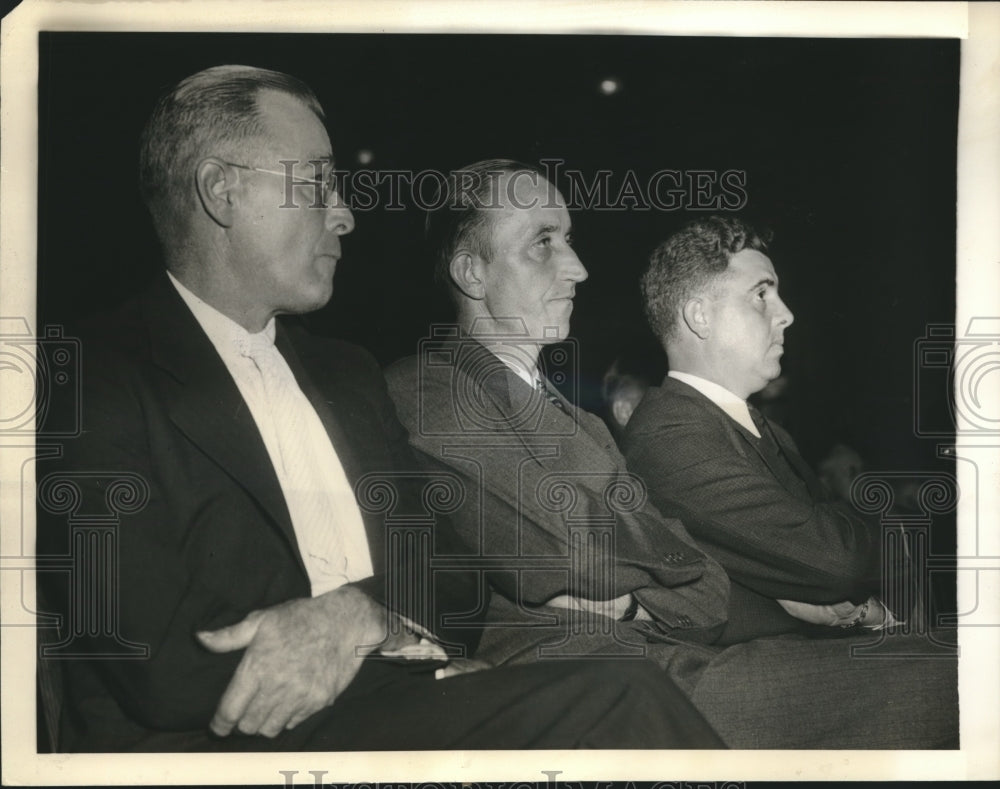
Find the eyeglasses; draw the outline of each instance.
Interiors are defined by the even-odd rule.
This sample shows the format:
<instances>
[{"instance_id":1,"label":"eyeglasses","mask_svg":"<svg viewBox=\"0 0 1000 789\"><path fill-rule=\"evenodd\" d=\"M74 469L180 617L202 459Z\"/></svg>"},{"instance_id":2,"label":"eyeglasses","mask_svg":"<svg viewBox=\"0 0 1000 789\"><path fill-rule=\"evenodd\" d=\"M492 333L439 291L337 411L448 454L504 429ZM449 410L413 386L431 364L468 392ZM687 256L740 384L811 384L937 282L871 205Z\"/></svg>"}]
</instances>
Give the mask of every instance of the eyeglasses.
<instances>
[{"instance_id":1,"label":"eyeglasses","mask_svg":"<svg viewBox=\"0 0 1000 789\"><path fill-rule=\"evenodd\" d=\"M311 179L298 177L290 169L286 171L278 171L225 161L225 164L242 169L285 177L291 186L311 186L318 191L320 202L314 200L313 207L329 207L332 199L338 192L336 180L336 169L331 165L326 175L320 179ZM317 160L309 164L327 164L326 160Z\"/></svg>"}]
</instances>

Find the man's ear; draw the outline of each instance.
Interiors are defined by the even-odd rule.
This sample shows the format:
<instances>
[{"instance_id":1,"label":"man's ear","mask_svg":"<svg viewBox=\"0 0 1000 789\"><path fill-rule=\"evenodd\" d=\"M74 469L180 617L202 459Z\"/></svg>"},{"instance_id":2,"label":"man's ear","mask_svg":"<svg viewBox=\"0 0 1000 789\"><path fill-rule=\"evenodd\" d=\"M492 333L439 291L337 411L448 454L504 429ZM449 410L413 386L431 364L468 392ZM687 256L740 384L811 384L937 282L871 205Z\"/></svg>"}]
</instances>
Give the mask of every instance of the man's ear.
<instances>
[{"instance_id":1,"label":"man's ear","mask_svg":"<svg viewBox=\"0 0 1000 789\"><path fill-rule=\"evenodd\" d=\"M473 256L469 251L461 250L452 257L449 266L449 271L452 281L464 295L471 299L478 300L485 298L485 286L481 274L481 266L484 262L477 256Z\"/></svg>"},{"instance_id":2,"label":"man's ear","mask_svg":"<svg viewBox=\"0 0 1000 789\"><path fill-rule=\"evenodd\" d=\"M219 159L209 158L199 163L196 173L196 187L201 204L206 213L220 226L227 228L232 226L234 219L234 188L238 182L237 172Z\"/></svg>"},{"instance_id":3,"label":"man's ear","mask_svg":"<svg viewBox=\"0 0 1000 789\"><path fill-rule=\"evenodd\" d=\"M682 309L682 313L684 321L689 330L702 340L707 339L710 335L710 324L703 299L699 298L691 298L684 305Z\"/></svg>"}]
</instances>

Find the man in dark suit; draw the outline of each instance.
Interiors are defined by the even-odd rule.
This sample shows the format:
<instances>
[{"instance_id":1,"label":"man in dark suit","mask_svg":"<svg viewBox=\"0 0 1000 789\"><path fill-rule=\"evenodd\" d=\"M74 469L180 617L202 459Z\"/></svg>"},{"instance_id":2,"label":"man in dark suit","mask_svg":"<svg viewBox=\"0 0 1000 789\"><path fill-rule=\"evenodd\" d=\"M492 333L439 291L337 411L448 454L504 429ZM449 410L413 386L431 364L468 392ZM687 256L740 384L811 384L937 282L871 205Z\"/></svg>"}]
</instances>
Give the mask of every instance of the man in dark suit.
<instances>
[{"instance_id":1,"label":"man in dark suit","mask_svg":"<svg viewBox=\"0 0 1000 789\"><path fill-rule=\"evenodd\" d=\"M438 277L456 304L458 326L437 328L418 354L386 369L388 387L415 448L429 468L458 475L464 485L465 500L453 518L472 555L491 568L486 577L496 591L478 658L494 663L581 650L641 656L647 638L711 642L722 632L728 583L721 569L697 549L678 520L664 517L646 502L645 491L629 473L603 421L573 406L550 384L540 368L541 347L567 338L575 288L588 274L570 245L570 219L562 196L537 170L510 160L488 160L453 173L441 209L428 218L428 234L436 256ZM556 610L566 608L600 616L590 626L607 636L594 644L573 631L574 616L560 617ZM559 374L571 373L571 356L568 360Z\"/></svg>"},{"instance_id":2,"label":"man in dark suit","mask_svg":"<svg viewBox=\"0 0 1000 789\"><path fill-rule=\"evenodd\" d=\"M954 661L885 657L895 648L901 656L913 650L904 639L889 640L878 660L851 659L850 646L878 641L875 631L896 625L894 615L880 600L881 557L878 524L868 522L822 487L783 428L765 419L746 399L779 376L784 334L794 317L778 295L778 280L762 237L737 217L712 217L693 222L658 247L641 282L647 314L668 355L670 371L660 387L651 387L631 418L622 445L630 469L644 478L656 505L676 504L696 514L689 527L701 546L725 567L733 583L730 631L790 635L774 639L765 638L730 651L747 671L745 681L758 683L758 692L789 698L784 722L775 720L776 731L808 736L818 700L827 699L821 722L835 732L840 724L880 747L930 747L957 742L957 699ZM789 662L780 663L782 654L794 658L797 670L811 670L823 688L790 683ZM815 636L846 635L847 640L810 640L797 632ZM713 721L709 706L721 700L694 697ZM769 672L752 662L775 658Z\"/></svg>"},{"instance_id":3,"label":"man in dark suit","mask_svg":"<svg viewBox=\"0 0 1000 789\"><path fill-rule=\"evenodd\" d=\"M721 742L678 691L653 670L564 664L447 676L479 638L475 628L448 625L446 618L476 607L476 578L459 569L430 567L434 558L451 554L449 531L428 512L426 485L441 482L417 471L377 367L367 353L342 343L315 339L274 317L317 309L329 300L342 237L355 222L334 188L332 153L320 106L306 85L283 74L243 66L221 66L185 78L159 102L142 138L141 186L163 249L167 270L146 293L97 325L83 340L82 436L66 442L64 458L39 481L39 555L73 557L72 571L43 573L47 598L63 616L65 637L44 654L62 660L66 689L61 750L109 751L418 749L422 748L715 747Z\"/></svg>"}]
</instances>

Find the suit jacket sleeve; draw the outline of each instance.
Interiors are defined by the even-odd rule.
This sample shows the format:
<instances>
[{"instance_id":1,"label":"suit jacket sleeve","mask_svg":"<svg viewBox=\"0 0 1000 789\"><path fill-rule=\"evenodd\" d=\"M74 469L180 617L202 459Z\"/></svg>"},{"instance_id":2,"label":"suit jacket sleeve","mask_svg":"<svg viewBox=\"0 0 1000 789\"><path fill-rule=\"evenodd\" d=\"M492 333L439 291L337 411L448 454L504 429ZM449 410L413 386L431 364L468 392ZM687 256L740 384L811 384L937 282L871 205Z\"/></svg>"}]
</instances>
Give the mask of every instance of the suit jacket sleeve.
<instances>
[{"instance_id":1,"label":"suit jacket sleeve","mask_svg":"<svg viewBox=\"0 0 1000 789\"><path fill-rule=\"evenodd\" d=\"M849 599L860 602L878 589L878 533L841 502L792 495L772 474L754 450L722 411L696 392L690 396L673 395L666 387L650 390L630 421L624 443L624 452L630 468L646 480L654 502L666 509L679 505L696 515L687 523L698 542L723 565L734 581L770 598L827 604Z\"/></svg>"},{"instance_id":2,"label":"suit jacket sleeve","mask_svg":"<svg viewBox=\"0 0 1000 789\"><path fill-rule=\"evenodd\" d=\"M113 634L88 634L76 640L75 647L89 654L107 656L92 663L113 697L130 719L151 730L205 729L240 659L242 653L212 654L196 643L195 631L233 624L251 610L240 603L249 599L238 588L244 585L235 568L221 561L221 554L236 543L227 531L209 523L220 504L204 499L202 513L185 513L171 484L179 479L164 474L156 450L169 451L170 442L162 442L162 423L152 425L145 415L156 412L157 404L140 383L131 364L115 354L102 352L97 345L83 342L82 436L65 441L63 457L55 464L40 466L38 553L44 556L69 556L72 550L70 521L81 516L106 515L109 510L107 497L120 480L132 480L132 490L148 490L148 500L134 513L120 515L113 537L118 571L101 578L92 567L40 574L49 601L64 618L64 633L78 623L71 607L80 603L80 585L93 585L117 604ZM59 492L44 493L46 480L68 480L80 497L71 516L48 512L43 502ZM295 592L287 581L264 573L253 602L265 605L285 600ZM124 658L118 639L147 647L147 657ZM279 552L273 559L280 565L282 547L276 542L266 547ZM250 562L243 571L251 573L264 569ZM240 506L231 515L246 514Z\"/></svg>"},{"instance_id":3,"label":"suit jacket sleeve","mask_svg":"<svg viewBox=\"0 0 1000 789\"><path fill-rule=\"evenodd\" d=\"M70 661L73 674L86 675L87 699L78 702L92 710L109 710L108 694L132 723L153 731L205 730L242 656L242 651L215 655L202 647L194 634L236 623L253 611L311 595L290 525L281 527L274 513L288 515L262 441L234 384L205 337L191 330L193 317L186 315L174 335L148 329L149 315L176 314L176 293L153 312L136 306L82 342L82 399L53 406L81 409L82 435L66 440L60 460L39 465L38 554L50 557L71 557L81 524L113 513L114 566L42 573L39 580L52 607L63 616L67 631L88 623L73 612L88 601L86 587L95 586L115 608L112 633L81 632L73 643L74 650L99 659ZM416 468L375 361L362 352L319 342L303 362L344 381L341 387L320 386L338 418L352 425L338 451L352 480L367 472L397 472ZM478 592L474 579L451 573L435 584L436 613L474 608ZM399 568L386 566L381 546L372 545L373 576L357 585L381 603ZM479 633L473 629L442 633L429 611L415 605L400 612L453 642L474 646ZM159 337L173 364L154 363L151 337ZM366 517L370 543L378 543L385 521ZM146 656L123 658L122 641L146 647ZM126 505L130 487L137 492L135 506ZM70 486L78 499L63 507ZM410 500L415 494L404 488L400 498Z\"/></svg>"},{"instance_id":4,"label":"suit jacket sleeve","mask_svg":"<svg viewBox=\"0 0 1000 789\"><path fill-rule=\"evenodd\" d=\"M389 389L420 461L427 467L459 474L466 487L466 500L454 518L458 532L470 550L489 556L511 557L507 563L521 561L520 569L494 569L487 573L490 583L508 598L527 605L540 605L562 594L589 596L586 589L571 586L571 575L564 570L533 569L532 558L568 556L567 516L553 511L544 500L543 483L557 475L572 487L574 520L595 522L607 517L606 484L627 479L623 459L619 468L607 453L597 452L586 458L576 455L572 466L544 439L536 445L537 458L501 423L494 432L466 434L455 428L455 395L450 378L418 374L416 358L392 365L386 372ZM679 521L662 517L649 503L614 515L615 542L612 556L599 552L596 561L614 565L611 597L633 592L654 617L672 629L684 630L686 639L712 641L722 631L728 594L728 580L722 568L700 551Z\"/></svg>"}]
</instances>

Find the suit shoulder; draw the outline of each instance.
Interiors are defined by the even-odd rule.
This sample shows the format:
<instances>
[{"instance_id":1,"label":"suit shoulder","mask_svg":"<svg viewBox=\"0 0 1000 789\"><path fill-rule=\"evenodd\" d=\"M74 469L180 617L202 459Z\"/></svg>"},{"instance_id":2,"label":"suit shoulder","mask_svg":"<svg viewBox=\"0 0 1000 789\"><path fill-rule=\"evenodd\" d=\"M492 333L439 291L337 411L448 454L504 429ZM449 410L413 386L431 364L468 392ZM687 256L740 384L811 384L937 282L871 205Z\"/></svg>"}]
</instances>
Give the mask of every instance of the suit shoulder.
<instances>
[{"instance_id":1,"label":"suit shoulder","mask_svg":"<svg viewBox=\"0 0 1000 789\"><path fill-rule=\"evenodd\" d=\"M366 349L360 346L340 339L313 334L298 324L291 324L285 328L302 361L317 361L327 364L336 364L339 370L350 376L363 375L368 377L375 376L381 378L381 368L373 355Z\"/></svg>"},{"instance_id":2,"label":"suit shoulder","mask_svg":"<svg viewBox=\"0 0 1000 789\"><path fill-rule=\"evenodd\" d=\"M66 326L62 333L66 341L76 347L81 391L85 394L82 403L87 409L98 404L94 401L117 402L129 397L136 387L140 388L151 373L153 353L150 327L145 314L138 301L132 300L110 311L90 316L80 322Z\"/></svg>"},{"instance_id":3,"label":"suit shoulder","mask_svg":"<svg viewBox=\"0 0 1000 789\"><path fill-rule=\"evenodd\" d=\"M74 324L70 324L66 329L67 335L73 335L94 352L108 353L135 354L149 347L149 338L148 323L139 299L131 299L109 311L92 314Z\"/></svg>"},{"instance_id":4,"label":"suit shoulder","mask_svg":"<svg viewBox=\"0 0 1000 789\"><path fill-rule=\"evenodd\" d=\"M424 354L405 357L388 365L383 372L392 395L406 400L414 398L418 392L425 394L445 389L450 390L455 371L449 360L440 360L435 358L433 349Z\"/></svg>"},{"instance_id":5,"label":"suit shoulder","mask_svg":"<svg viewBox=\"0 0 1000 789\"><path fill-rule=\"evenodd\" d=\"M679 463L683 455L685 466L738 451L736 431L726 423L729 418L706 399L679 394L664 387L654 387L649 390L629 421L623 439L623 455L633 458L645 452L654 452L661 456L667 446L674 451L668 453Z\"/></svg>"},{"instance_id":6,"label":"suit shoulder","mask_svg":"<svg viewBox=\"0 0 1000 789\"><path fill-rule=\"evenodd\" d=\"M418 357L414 355L399 359L389 364L384 368L383 373L391 390L408 386L417 380L418 374Z\"/></svg>"},{"instance_id":7,"label":"suit shoulder","mask_svg":"<svg viewBox=\"0 0 1000 789\"><path fill-rule=\"evenodd\" d=\"M432 363L428 364L426 355L414 355L395 361L383 370L390 397L394 402L400 419L413 436L418 431L418 422L425 429L438 429L451 424L449 417L451 392L451 366L438 367Z\"/></svg>"},{"instance_id":8,"label":"suit shoulder","mask_svg":"<svg viewBox=\"0 0 1000 789\"><path fill-rule=\"evenodd\" d=\"M651 432L661 432L666 429L688 425L701 426L711 420L710 405L707 401L703 403L693 397L683 396L671 391L665 387L650 387L630 419L626 430L627 434L638 435Z\"/></svg>"}]
</instances>

